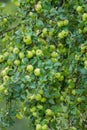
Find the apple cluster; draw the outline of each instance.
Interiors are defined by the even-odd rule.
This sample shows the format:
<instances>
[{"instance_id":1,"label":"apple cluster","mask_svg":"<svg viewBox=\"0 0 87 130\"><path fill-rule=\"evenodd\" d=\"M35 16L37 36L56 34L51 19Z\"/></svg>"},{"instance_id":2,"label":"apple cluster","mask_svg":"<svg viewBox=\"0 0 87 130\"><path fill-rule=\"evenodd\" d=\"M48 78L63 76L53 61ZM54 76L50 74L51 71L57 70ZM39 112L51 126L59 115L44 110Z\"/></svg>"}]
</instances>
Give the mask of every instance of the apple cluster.
<instances>
[{"instance_id":1,"label":"apple cluster","mask_svg":"<svg viewBox=\"0 0 87 130\"><path fill-rule=\"evenodd\" d=\"M0 43L2 44L2 48L0 54L0 104L7 104L0 109L0 127L6 127L14 124L14 119L21 119L25 118L25 117L31 121L34 130L87 130L87 121L86 117L87 109L87 56L87 8L87 2L85 5L85 1L80 1L74 0L62 2L57 0L24 0L20 2L17 0L15 4L18 6L18 10L15 16L2 17L2 21L0 29ZM13 28L14 23L13 21L17 22L18 19L21 22L14 27ZM12 22L12 27L10 26Z\"/></svg>"}]
</instances>

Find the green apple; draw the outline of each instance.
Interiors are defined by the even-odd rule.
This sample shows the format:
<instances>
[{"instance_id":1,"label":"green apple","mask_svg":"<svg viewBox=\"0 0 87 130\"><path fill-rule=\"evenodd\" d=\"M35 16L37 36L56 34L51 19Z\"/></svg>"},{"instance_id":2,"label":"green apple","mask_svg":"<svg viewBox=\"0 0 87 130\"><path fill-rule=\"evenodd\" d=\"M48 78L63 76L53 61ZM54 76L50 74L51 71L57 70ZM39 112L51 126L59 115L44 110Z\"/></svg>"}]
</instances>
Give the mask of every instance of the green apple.
<instances>
[{"instance_id":1,"label":"green apple","mask_svg":"<svg viewBox=\"0 0 87 130\"><path fill-rule=\"evenodd\" d=\"M69 19L68 21L67 19L63 21L64 26L67 26L69 23Z\"/></svg>"},{"instance_id":2,"label":"green apple","mask_svg":"<svg viewBox=\"0 0 87 130\"><path fill-rule=\"evenodd\" d=\"M36 107L32 107L30 110L30 112L35 112L36 111Z\"/></svg>"},{"instance_id":3,"label":"green apple","mask_svg":"<svg viewBox=\"0 0 87 130\"><path fill-rule=\"evenodd\" d=\"M41 101L42 103L46 102L46 98L42 98Z\"/></svg>"},{"instance_id":4,"label":"green apple","mask_svg":"<svg viewBox=\"0 0 87 130\"><path fill-rule=\"evenodd\" d=\"M43 35L47 35L48 29L46 28L45 27L42 31Z\"/></svg>"},{"instance_id":5,"label":"green apple","mask_svg":"<svg viewBox=\"0 0 87 130\"><path fill-rule=\"evenodd\" d=\"M87 27L84 27L83 32L86 33L87 33Z\"/></svg>"},{"instance_id":6,"label":"green apple","mask_svg":"<svg viewBox=\"0 0 87 130\"><path fill-rule=\"evenodd\" d=\"M27 67L27 71L31 73L32 72L33 72L34 67L32 65L28 65Z\"/></svg>"},{"instance_id":7,"label":"green apple","mask_svg":"<svg viewBox=\"0 0 87 130\"><path fill-rule=\"evenodd\" d=\"M49 31L49 36L53 36L54 32L54 29L53 29Z\"/></svg>"},{"instance_id":8,"label":"green apple","mask_svg":"<svg viewBox=\"0 0 87 130\"><path fill-rule=\"evenodd\" d=\"M36 96L36 100L39 101L41 101L42 97L40 94L37 94Z\"/></svg>"},{"instance_id":9,"label":"green apple","mask_svg":"<svg viewBox=\"0 0 87 130\"><path fill-rule=\"evenodd\" d=\"M8 21L8 19L6 18L5 19L4 17L3 22L5 25Z\"/></svg>"},{"instance_id":10,"label":"green apple","mask_svg":"<svg viewBox=\"0 0 87 130\"><path fill-rule=\"evenodd\" d=\"M82 101L81 97L78 97L77 100L78 103L82 102Z\"/></svg>"},{"instance_id":11,"label":"green apple","mask_svg":"<svg viewBox=\"0 0 87 130\"><path fill-rule=\"evenodd\" d=\"M51 58L52 62L54 62L54 63L58 61L57 58Z\"/></svg>"},{"instance_id":12,"label":"green apple","mask_svg":"<svg viewBox=\"0 0 87 130\"><path fill-rule=\"evenodd\" d=\"M25 45L29 45L32 44L32 39L30 35L29 35L25 37L24 37L23 41L27 44Z\"/></svg>"},{"instance_id":13,"label":"green apple","mask_svg":"<svg viewBox=\"0 0 87 130\"><path fill-rule=\"evenodd\" d=\"M14 48L11 46L7 49L11 52L13 52Z\"/></svg>"},{"instance_id":14,"label":"green apple","mask_svg":"<svg viewBox=\"0 0 87 130\"><path fill-rule=\"evenodd\" d=\"M39 68L36 68L34 71L35 76L40 76L41 73Z\"/></svg>"},{"instance_id":15,"label":"green apple","mask_svg":"<svg viewBox=\"0 0 87 130\"><path fill-rule=\"evenodd\" d=\"M13 53L18 54L20 50L16 47L13 49Z\"/></svg>"},{"instance_id":16,"label":"green apple","mask_svg":"<svg viewBox=\"0 0 87 130\"><path fill-rule=\"evenodd\" d=\"M5 59L6 58L9 56L9 52L5 52L4 55Z\"/></svg>"},{"instance_id":17,"label":"green apple","mask_svg":"<svg viewBox=\"0 0 87 130\"><path fill-rule=\"evenodd\" d=\"M36 49L36 56L42 56L43 53L42 50L38 49L37 51Z\"/></svg>"},{"instance_id":18,"label":"green apple","mask_svg":"<svg viewBox=\"0 0 87 130\"><path fill-rule=\"evenodd\" d=\"M48 130L48 127L45 123L42 127L42 130Z\"/></svg>"},{"instance_id":19,"label":"green apple","mask_svg":"<svg viewBox=\"0 0 87 130\"><path fill-rule=\"evenodd\" d=\"M0 91L3 91L4 89L3 85L0 85Z\"/></svg>"},{"instance_id":20,"label":"green apple","mask_svg":"<svg viewBox=\"0 0 87 130\"><path fill-rule=\"evenodd\" d=\"M31 78L29 77L31 76L27 75L24 77L28 80Z\"/></svg>"},{"instance_id":21,"label":"green apple","mask_svg":"<svg viewBox=\"0 0 87 130\"><path fill-rule=\"evenodd\" d=\"M60 101L64 101L64 97L62 95L60 98Z\"/></svg>"},{"instance_id":22,"label":"green apple","mask_svg":"<svg viewBox=\"0 0 87 130\"><path fill-rule=\"evenodd\" d=\"M62 27L63 25L63 21L59 21L57 22L58 26L58 27Z\"/></svg>"},{"instance_id":23,"label":"green apple","mask_svg":"<svg viewBox=\"0 0 87 130\"><path fill-rule=\"evenodd\" d=\"M51 55L52 57L53 58L57 58L58 57L58 53L54 51L54 53L53 51Z\"/></svg>"},{"instance_id":24,"label":"green apple","mask_svg":"<svg viewBox=\"0 0 87 130\"><path fill-rule=\"evenodd\" d=\"M4 60L4 56L2 55L0 55L0 62L1 64Z\"/></svg>"},{"instance_id":25,"label":"green apple","mask_svg":"<svg viewBox=\"0 0 87 130\"><path fill-rule=\"evenodd\" d=\"M55 49L55 45L50 45L50 51L54 51Z\"/></svg>"},{"instance_id":26,"label":"green apple","mask_svg":"<svg viewBox=\"0 0 87 130\"><path fill-rule=\"evenodd\" d=\"M4 91L5 96L6 95L8 95L8 90L6 88Z\"/></svg>"},{"instance_id":27,"label":"green apple","mask_svg":"<svg viewBox=\"0 0 87 130\"><path fill-rule=\"evenodd\" d=\"M20 59L23 59L25 56L23 52L20 52L19 55Z\"/></svg>"},{"instance_id":28,"label":"green apple","mask_svg":"<svg viewBox=\"0 0 87 130\"><path fill-rule=\"evenodd\" d=\"M47 109L46 112L46 116L53 116L53 111L51 109Z\"/></svg>"},{"instance_id":29,"label":"green apple","mask_svg":"<svg viewBox=\"0 0 87 130\"><path fill-rule=\"evenodd\" d=\"M43 109L43 106L41 105L37 105L37 108L41 110Z\"/></svg>"},{"instance_id":30,"label":"green apple","mask_svg":"<svg viewBox=\"0 0 87 130\"><path fill-rule=\"evenodd\" d=\"M61 73L60 72L56 72L58 73L55 73L55 77L58 79L62 78L61 77Z\"/></svg>"},{"instance_id":31,"label":"green apple","mask_svg":"<svg viewBox=\"0 0 87 130\"><path fill-rule=\"evenodd\" d=\"M32 51L27 51L27 56L29 59L33 57L33 55Z\"/></svg>"},{"instance_id":32,"label":"green apple","mask_svg":"<svg viewBox=\"0 0 87 130\"><path fill-rule=\"evenodd\" d=\"M72 94L75 95L76 95L76 91L74 90L72 90Z\"/></svg>"},{"instance_id":33,"label":"green apple","mask_svg":"<svg viewBox=\"0 0 87 130\"><path fill-rule=\"evenodd\" d=\"M37 112L33 112L32 115L35 117L37 117Z\"/></svg>"},{"instance_id":34,"label":"green apple","mask_svg":"<svg viewBox=\"0 0 87 130\"><path fill-rule=\"evenodd\" d=\"M35 8L37 12L41 12L42 8L42 6L40 2L38 2L36 6L35 7Z\"/></svg>"},{"instance_id":35,"label":"green apple","mask_svg":"<svg viewBox=\"0 0 87 130\"><path fill-rule=\"evenodd\" d=\"M36 130L41 130L42 128L43 127L39 124L36 125Z\"/></svg>"},{"instance_id":36,"label":"green apple","mask_svg":"<svg viewBox=\"0 0 87 130\"><path fill-rule=\"evenodd\" d=\"M23 119L23 114L20 112L16 114L16 118L20 119L19 120Z\"/></svg>"},{"instance_id":37,"label":"green apple","mask_svg":"<svg viewBox=\"0 0 87 130\"><path fill-rule=\"evenodd\" d=\"M6 67L5 69L1 71L1 75L3 76L7 75L8 71L9 71L9 67Z\"/></svg>"},{"instance_id":38,"label":"green apple","mask_svg":"<svg viewBox=\"0 0 87 130\"><path fill-rule=\"evenodd\" d=\"M84 63L85 67L87 67L87 60L85 60Z\"/></svg>"},{"instance_id":39,"label":"green apple","mask_svg":"<svg viewBox=\"0 0 87 130\"><path fill-rule=\"evenodd\" d=\"M82 12L83 9L82 6L78 6L76 10L78 13Z\"/></svg>"},{"instance_id":40,"label":"green apple","mask_svg":"<svg viewBox=\"0 0 87 130\"><path fill-rule=\"evenodd\" d=\"M87 13L85 13L82 15L82 19L84 22L87 21Z\"/></svg>"},{"instance_id":41,"label":"green apple","mask_svg":"<svg viewBox=\"0 0 87 130\"><path fill-rule=\"evenodd\" d=\"M29 99L32 100L36 99L36 96L34 94L30 96L29 95Z\"/></svg>"},{"instance_id":42,"label":"green apple","mask_svg":"<svg viewBox=\"0 0 87 130\"><path fill-rule=\"evenodd\" d=\"M14 63L17 67L18 66L20 65L20 60L15 60Z\"/></svg>"},{"instance_id":43,"label":"green apple","mask_svg":"<svg viewBox=\"0 0 87 130\"><path fill-rule=\"evenodd\" d=\"M11 59L9 59L8 58L7 63L9 66L13 64Z\"/></svg>"},{"instance_id":44,"label":"green apple","mask_svg":"<svg viewBox=\"0 0 87 130\"><path fill-rule=\"evenodd\" d=\"M3 78L3 81L8 81L9 80L9 76L5 75Z\"/></svg>"},{"instance_id":45,"label":"green apple","mask_svg":"<svg viewBox=\"0 0 87 130\"><path fill-rule=\"evenodd\" d=\"M34 49L31 51L34 56L36 53Z\"/></svg>"},{"instance_id":46,"label":"green apple","mask_svg":"<svg viewBox=\"0 0 87 130\"><path fill-rule=\"evenodd\" d=\"M42 89L37 92L42 95L44 94L42 93L44 93Z\"/></svg>"},{"instance_id":47,"label":"green apple","mask_svg":"<svg viewBox=\"0 0 87 130\"><path fill-rule=\"evenodd\" d=\"M75 60L78 60L76 61L80 60L80 57L78 55L75 55Z\"/></svg>"}]
</instances>

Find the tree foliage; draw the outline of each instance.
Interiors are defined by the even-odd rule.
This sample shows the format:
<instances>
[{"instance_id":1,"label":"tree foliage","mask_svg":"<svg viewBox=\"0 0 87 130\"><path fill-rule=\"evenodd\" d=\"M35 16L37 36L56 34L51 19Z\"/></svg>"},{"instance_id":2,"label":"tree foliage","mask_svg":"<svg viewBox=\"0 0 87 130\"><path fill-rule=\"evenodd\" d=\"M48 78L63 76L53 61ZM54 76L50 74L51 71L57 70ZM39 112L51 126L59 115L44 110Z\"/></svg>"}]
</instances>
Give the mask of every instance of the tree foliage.
<instances>
[{"instance_id":1,"label":"tree foliage","mask_svg":"<svg viewBox=\"0 0 87 130\"><path fill-rule=\"evenodd\" d=\"M15 118L21 119L25 117L32 121L33 128L37 130L87 130L87 99L86 101L87 95L87 2L83 0L22 0L22 2L15 1L18 9L14 16L10 15L0 15L0 43L2 44L3 48L0 53L0 101L3 107L0 110L0 123L1 127L5 127L13 125ZM4 9L1 7L0 13ZM6 45L4 48L4 43Z\"/></svg>"}]
</instances>

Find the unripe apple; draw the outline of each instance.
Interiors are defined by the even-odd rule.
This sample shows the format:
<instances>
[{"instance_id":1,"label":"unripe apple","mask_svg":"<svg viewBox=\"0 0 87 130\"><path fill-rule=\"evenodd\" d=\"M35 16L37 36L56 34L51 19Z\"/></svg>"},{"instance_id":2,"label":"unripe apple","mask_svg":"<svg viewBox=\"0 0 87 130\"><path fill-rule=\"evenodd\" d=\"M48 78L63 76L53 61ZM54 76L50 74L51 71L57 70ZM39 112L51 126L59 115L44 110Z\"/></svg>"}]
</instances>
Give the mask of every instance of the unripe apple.
<instances>
[{"instance_id":1,"label":"unripe apple","mask_svg":"<svg viewBox=\"0 0 87 130\"><path fill-rule=\"evenodd\" d=\"M87 68L87 59L85 62L84 60L84 64Z\"/></svg>"},{"instance_id":2,"label":"unripe apple","mask_svg":"<svg viewBox=\"0 0 87 130\"><path fill-rule=\"evenodd\" d=\"M8 95L8 90L6 88L4 91L5 96L6 95Z\"/></svg>"},{"instance_id":3,"label":"unripe apple","mask_svg":"<svg viewBox=\"0 0 87 130\"><path fill-rule=\"evenodd\" d=\"M53 111L51 109L47 109L46 112L46 116L53 116Z\"/></svg>"},{"instance_id":4,"label":"unripe apple","mask_svg":"<svg viewBox=\"0 0 87 130\"><path fill-rule=\"evenodd\" d=\"M30 110L30 112L35 112L36 111L36 107L32 107Z\"/></svg>"},{"instance_id":5,"label":"unripe apple","mask_svg":"<svg viewBox=\"0 0 87 130\"><path fill-rule=\"evenodd\" d=\"M45 123L42 127L42 130L48 130L48 127Z\"/></svg>"},{"instance_id":6,"label":"unripe apple","mask_svg":"<svg viewBox=\"0 0 87 130\"><path fill-rule=\"evenodd\" d=\"M55 50L55 45L50 45L50 50L53 51Z\"/></svg>"},{"instance_id":7,"label":"unripe apple","mask_svg":"<svg viewBox=\"0 0 87 130\"><path fill-rule=\"evenodd\" d=\"M37 94L36 96L36 100L39 101L41 101L42 98L40 94Z\"/></svg>"},{"instance_id":8,"label":"unripe apple","mask_svg":"<svg viewBox=\"0 0 87 130\"><path fill-rule=\"evenodd\" d=\"M63 22L64 21L59 21L58 23L57 21L58 27L62 27L64 25Z\"/></svg>"},{"instance_id":9,"label":"unripe apple","mask_svg":"<svg viewBox=\"0 0 87 130\"><path fill-rule=\"evenodd\" d=\"M2 69L1 75L3 76L7 75L8 71L9 71L9 67L6 67L3 71Z\"/></svg>"},{"instance_id":10,"label":"unripe apple","mask_svg":"<svg viewBox=\"0 0 87 130\"><path fill-rule=\"evenodd\" d=\"M82 34L83 31L80 29L78 29L79 34Z\"/></svg>"},{"instance_id":11,"label":"unripe apple","mask_svg":"<svg viewBox=\"0 0 87 130\"><path fill-rule=\"evenodd\" d=\"M29 45L32 44L32 39L30 35L29 35L25 37L24 37L23 41L27 44L25 45Z\"/></svg>"},{"instance_id":12,"label":"unripe apple","mask_svg":"<svg viewBox=\"0 0 87 130\"><path fill-rule=\"evenodd\" d=\"M36 96L34 95L32 95L28 98L31 100L37 99L36 98Z\"/></svg>"},{"instance_id":13,"label":"unripe apple","mask_svg":"<svg viewBox=\"0 0 87 130\"><path fill-rule=\"evenodd\" d=\"M82 15L82 19L84 22L87 21L87 13L85 13Z\"/></svg>"},{"instance_id":14,"label":"unripe apple","mask_svg":"<svg viewBox=\"0 0 87 130\"><path fill-rule=\"evenodd\" d=\"M9 53L7 52L6 53L5 51L4 56L6 59L9 55Z\"/></svg>"},{"instance_id":15,"label":"unripe apple","mask_svg":"<svg viewBox=\"0 0 87 130\"><path fill-rule=\"evenodd\" d=\"M9 59L8 58L7 63L9 66L13 64L11 59Z\"/></svg>"},{"instance_id":16,"label":"unripe apple","mask_svg":"<svg viewBox=\"0 0 87 130\"><path fill-rule=\"evenodd\" d=\"M86 33L87 33L87 27L84 27L83 32Z\"/></svg>"},{"instance_id":17,"label":"unripe apple","mask_svg":"<svg viewBox=\"0 0 87 130\"><path fill-rule=\"evenodd\" d=\"M23 59L25 55L23 54L25 53L21 52L19 54L20 59Z\"/></svg>"},{"instance_id":18,"label":"unripe apple","mask_svg":"<svg viewBox=\"0 0 87 130\"><path fill-rule=\"evenodd\" d=\"M34 49L31 51L34 56L35 54L36 53Z\"/></svg>"},{"instance_id":19,"label":"unripe apple","mask_svg":"<svg viewBox=\"0 0 87 130\"><path fill-rule=\"evenodd\" d=\"M19 120L23 119L23 114L20 112L16 114L16 118L20 119Z\"/></svg>"},{"instance_id":20,"label":"unripe apple","mask_svg":"<svg viewBox=\"0 0 87 130\"><path fill-rule=\"evenodd\" d=\"M54 51L54 53L53 51L51 55L53 58L57 58L58 57L58 53Z\"/></svg>"},{"instance_id":21,"label":"unripe apple","mask_svg":"<svg viewBox=\"0 0 87 130\"><path fill-rule=\"evenodd\" d=\"M53 36L54 32L54 29L53 29L49 31L49 36Z\"/></svg>"},{"instance_id":22,"label":"unripe apple","mask_svg":"<svg viewBox=\"0 0 87 130\"><path fill-rule=\"evenodd\" d=\"M75 55L75 60L78 60L76 61L80 60L80 57L78 55Z\"/></svg>"},{"instance_id":23,"label":"unripe apple","mask_svg":"<svg viewBox=\"0 0 87 130\"><path fill-rule=\"evenodd\" d=\"M35 7L35 8L37 12L41 12L42 8L42 6L40 2L38 2L38 3Z\"/></svg>"},{"instance_id":24,"label":"unripe apple","mask_svg":"<svg viewBox=\"0 0 87 130\"><path fill-rule=\"evenodd\" d=\"M42 128L43 127L39 124L36 125L36 130L41 130Z\"/></svg>"},{"instance_id":25,"label":"unripe apple","mask_svg":"<svg viewBox=\"0 0 87 130\"><path fill-rule=\"evenodd\" d=\"M8 81L9 80L9 76L5 75L3 78L3 81Z\"/></svg>"},{"instance_id":26,"label":"unripe apple","mask_svg":"<svg viewBox=\"0 0 87 130\"><path fill-rule=\"evenodd\" d=\"M55 75L56 78L59 79L61 78L61 73L59 72L58 71Z\"/></svg>"},{"instance_id":27,"label":"unripe apple","mask_svg":"<svg viewBox=\"0 0 87 130\"><path fill-rule=\"evenodd\" d=\"M57 58L50 58L52 59L52 63L53 61L54 63L58 61Z\"/></svg>"},{"instance_id":28,"label":"unripe apple","mask_svg":"<svg viewBox=\"0 0 87 130\"><path fill-rule=\"evenodd\" d=\"M41 110L43 109L43 106L41 105L37 105L37 108Z\"/></svg>"},{"instance_id":29,"label":"unripe apple","mask_svg":"<svg viewBox=\"0 0 87 130\"><path fill-rule=\"evenodd\" d=\"M13 52L14 48L11 46L8 48L10 52Z\"/></svg>"},{"instance_id":30,"label":"unripe apple","mask_svg":"<svg viewBox=\"0 0 87 130\"><path fill-rule=\"evenodd\" d=\"M14 63L17 67L18 66L20 65L20 60L15 60Z\"/></svg>"},{"instance_id":31,"label":"unripe apple","mask_svg":"<svg viewBox=\"0 0 87 130\"><path fill-rule=\"evenodd\" d=\"M33 57L33 55L32 51L27 51L27 56L29 59Z\"/></svg>"},{"instance_id":32,"label":"unripe apple","mask_svg":"<svg viewBox=\"0 0 87 130\"><path fill-rule=\"evenodd\" d=\"M83 9L82 6L78 6L76 10L78 13L82 12Z\"/></svg>"},{"instance_id":33,"label":"unripe apple","mask_svg":"<svg viewBox=\"0 0 87 130\"><path fill-rule=\"evenodd\" d=\"M1 64L4 60L4 56L2 55L0 55L0 62Z\"/></svg>"},{"instance_id":34,"label":"unripe apple","mask_svg":"<svg viewBox=\"0 0 87 130\"><path fill-rule=\"evenodd\" d=\"M42 93L44 93L42 89L37 92L42 95L44 94Z\"/></svg>"},{"instance_id":35,"label":"unripe apple","mask_svg":"<svg viewBox=\"0 0 87 130\"><path fill-rule=\"evenodd\" d=\"M42 98L41 101L42 103L46 102L46 98Z\"/></svg>"},{"instance_id":36,"label":"unripe apple","mask_svg":"<svg viewBox=\"0 0 87 130\"><path fill-rule=\"evenodd\" d=\"M60 98L60 101L64 101L64 97L62 95Z\"/></svg>"},{"instance_id":37,"label":"unripe apple","mask_svg":"<svg viewBox=\"0 0 87 130\"><path fill-rule=\"evenodd\" d=\"M3 91L4 89L3 85L0 85L0 91Z\"/></svg>"},{"instance_id":38,"label":"unripe apple","mask_svg":"<svg viewBox=\"0 0 87 130\"><path fill-rule=\"evenodd\" d=\"M74 90L72 90L72 94L75 95L76 95L76 91Z\"/></svg>"},{"instance_id":39,"label":"unripe apple","mask_svg":"<svg viewBox=\"0 0 87 130\"><path fill-rule=\"evenodd\" d=\"M32 115L35 117L37 117L37 112L33 112Z\"/></svg>"},{"instance_id":40,"label":"unripe apple","mask_svg":"<svg viewBox=\"0 0 87 130\"><path fill-rule=\"evenodd\" d=\"M66 26L70 23L69 22L67 19L63 21L64 26Z\"/></svg>"},{"instance_id":41,"label":"unripe apple","mask_svg":"<svg viewBox=\"0 0 87 130\"><path fill-rule=\"evenodd\" d=\"M42 56L43 52L42 54L42 50L38 49L37 51L36 49L36 56Z\"/></svg>"},{"instance_id":42,"label":"unripe apple","mask_svg":"<svg viewBox=\"0 0 87 130\"><path fill-rule=\"evenodd\" d=\"M31 76L27 75L24 77L28 80L31 78L29 77Z\"/></svg>"},{"instance_id":43,"label":"unripe apple","mask_svg":"<svg viewBox=\"0 0 87 130\"><path fill-rule=\"evenodd\" d=\"M43 35L47 35L47 30L48 32L47 28L44 28L42 31Z\"/></svg>"},{"instance_id":44,"label":"unripe apple","mask_svg":"<svg viewBox=\"0 0 87 130\"><path fill-rule=\"evenodd\" d=\"M4 17L3 22L5 25L8 21L8 19L6 18L5 19Z\"/></svg>"},{"instance_id":45,"label":"unripe apple","mask_svg":"<svg viewBox=\"0 0 87 130\"><path fill-rule=\"evenodd\" d=\"M28 65L27 67L27 71L31 73L33 71L34 67L32 65Z\"/></svg>"},{"instance_id":46,"label":"unripe apple","mask_svg":"<svg viewBox=\"0 0 87 130\"><path fill-rule=\"evenodd\" d=\"M78 104L79 103L82 101L81 97L78 97L77 100Z\"/></svg>"},{"instance_id":47,"label":"unripe apple","mask_svg":"<svg viewBox=\"0 0 87 130\"><path fill-rule=\"evenodd\" d=\"M35 76L40 76L41 72L40 74L40 69L38 68L37 67L34 71Z\"/></svg>"},{"instance_id":48,"label":"unripe apple","mask_svg":"<svg viewBox=\"0 0 87 130\"><path fill-rule=\"evenodd\" d=\"M13 49L13 53L18 54L20 50L16 47Z\"/></svg>"}]
</instances>

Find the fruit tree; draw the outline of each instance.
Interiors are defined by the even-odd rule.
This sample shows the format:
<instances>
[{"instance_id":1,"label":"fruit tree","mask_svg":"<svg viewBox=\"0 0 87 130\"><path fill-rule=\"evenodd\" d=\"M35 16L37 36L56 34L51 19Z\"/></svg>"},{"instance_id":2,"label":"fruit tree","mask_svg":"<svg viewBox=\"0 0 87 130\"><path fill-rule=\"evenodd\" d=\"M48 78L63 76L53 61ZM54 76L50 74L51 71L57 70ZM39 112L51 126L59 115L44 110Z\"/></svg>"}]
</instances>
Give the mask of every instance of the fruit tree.
<instances>
[{"instance_id":1,"label":"fruit tree","mask_svg":"<svg viewBox=\"0 0 87 130\"><path fill-rule=\"evenodd\" d=\"M18 1L16 0L17 12L13 15L6 15L3 13L3 7L0 7L0 43L2 44L2 48L0 54L0 103L2 107L0 109L0 125L2 128L7 127L14 124L15 118L21 119L26 118L32 121L34 130L87 130L87 93L87 0L22 0Z\"/></svg>"}]
</instances>

